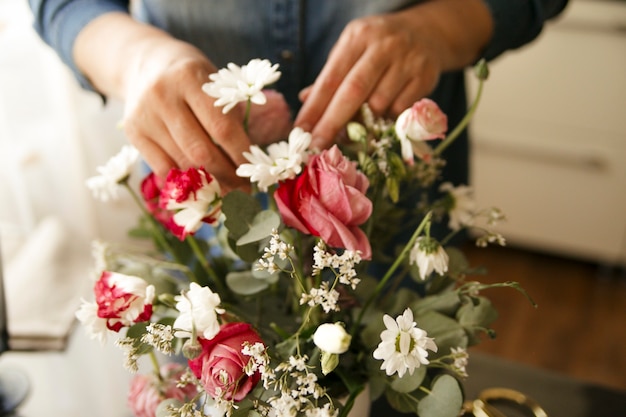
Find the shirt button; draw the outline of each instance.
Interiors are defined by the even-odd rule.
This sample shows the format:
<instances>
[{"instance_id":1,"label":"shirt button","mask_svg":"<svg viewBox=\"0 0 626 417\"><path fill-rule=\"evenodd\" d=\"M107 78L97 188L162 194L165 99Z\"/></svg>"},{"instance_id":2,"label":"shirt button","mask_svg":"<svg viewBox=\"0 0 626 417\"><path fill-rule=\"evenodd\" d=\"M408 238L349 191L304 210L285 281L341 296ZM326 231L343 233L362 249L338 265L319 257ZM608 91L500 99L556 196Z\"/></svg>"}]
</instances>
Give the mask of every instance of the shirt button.
<instances>
[{"instance_id":1,"label":"shirt button","mask_svg":"<svg viewBox=\"0 0 626 417\"><path fill-rule=\"evenodd\" d=\"M292 61L294 58L294 54L292 51L288 50L282 50L280 54L281 58L286 61Z\"/></svg>"}]
</instances>

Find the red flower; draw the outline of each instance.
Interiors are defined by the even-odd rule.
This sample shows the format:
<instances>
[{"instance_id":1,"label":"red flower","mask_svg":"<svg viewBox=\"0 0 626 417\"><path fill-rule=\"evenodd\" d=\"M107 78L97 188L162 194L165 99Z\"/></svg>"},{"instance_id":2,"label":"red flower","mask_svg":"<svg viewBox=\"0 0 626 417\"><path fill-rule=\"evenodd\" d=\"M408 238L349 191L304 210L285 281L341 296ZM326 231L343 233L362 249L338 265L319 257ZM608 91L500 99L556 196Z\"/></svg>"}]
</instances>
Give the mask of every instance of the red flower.
<instances>
[{"instance_id":1,"label":"red flower","mask_svg":"<svg viewBox=\"0 0 626 417\"><path fill-rule=\"evenodd\" d=\"M207 392L214 398L219 396L226 400L241 401L256 385L260 379L260 374L256 372L249 376L243 371L251 357L241 353L245 341L252 345L263 342L259 335L255 332L250 324L241 322L223 324L218 334L210 340L198 338L203 350L200 356L189 361L189 367L194 374L201 382Z\"/></svg>"},{"instance_id":2,"label":"red flower","mask_svg":"<svg viewBox=\"0 0 626 417\"><path fill-rule=\"evenodd\" d=\"M359 227L368 219L372 211L372 202L364 195L369 185L367 177L356 168L356 164L343 156L336 145L330 149L312 157L301 175L294 179L281 182L275 194L277 205L286 225L295 228L299 231L321 237L329 246L360 251L363 259L371 259L371 247L366 235Z\"/></svg>"},{"instance_id":3,"label":"red flower","mask_svg":"<svg viewBox=\"0 0 626 417\"><path fill-rule=\"evenodd\" d=\"M97 316L106 320L107 329L117 332L123 327L129 326L135 323L149 320L152 314L152 301L154 297L154 287L141 278L108 271L103 271L99 279L94 285L95 300L98 307L97 312Z\"/></svg>"},{"instance_id":4,"label":"red flower","mask_svg":"<svg viewBox=\"0 0 626 417\"><path fill-rule=\"evenodd\" d=\"M161 223L164 227L181 240L184 240L184 227L177 225L173 218L174 212L161 208L159 204L159 200L161 192L159 185L159 178L153 173L151 173L145 177L141 184L141 191L144 201L146 209L152 214L155 219Z\"/></svg>"}]
</instances>

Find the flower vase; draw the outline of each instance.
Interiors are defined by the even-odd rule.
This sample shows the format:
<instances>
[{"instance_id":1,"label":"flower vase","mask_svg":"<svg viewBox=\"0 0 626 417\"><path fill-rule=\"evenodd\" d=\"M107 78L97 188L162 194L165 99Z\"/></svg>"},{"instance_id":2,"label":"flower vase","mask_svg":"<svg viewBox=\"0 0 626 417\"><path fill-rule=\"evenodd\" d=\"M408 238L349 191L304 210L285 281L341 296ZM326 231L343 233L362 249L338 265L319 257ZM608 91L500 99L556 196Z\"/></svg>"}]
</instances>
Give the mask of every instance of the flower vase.
<instances>
[{"instance_id":1,"label":"flower vase","mask_svg":"<svg viewBox=\"0 0 626 417\"><path fill-rule=\"evenodd\" d=\"M371 404L370 391L369 384L366 384L364 388L355 399L352 407L349 413L348 412L348 417L369 417L370 415Z\"/></svg>"}]
</instances>

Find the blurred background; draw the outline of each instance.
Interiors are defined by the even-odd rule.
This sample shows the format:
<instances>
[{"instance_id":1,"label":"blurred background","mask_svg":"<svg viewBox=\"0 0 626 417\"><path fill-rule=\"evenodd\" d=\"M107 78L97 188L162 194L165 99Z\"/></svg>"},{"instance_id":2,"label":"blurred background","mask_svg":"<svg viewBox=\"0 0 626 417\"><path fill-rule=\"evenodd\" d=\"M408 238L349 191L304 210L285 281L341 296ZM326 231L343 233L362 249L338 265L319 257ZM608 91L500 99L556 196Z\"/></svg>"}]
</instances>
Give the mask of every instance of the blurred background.
<instances>
[{"instance_id":1,"label":"blurred background","mask_svg":"<svg viewBox=\"0 0 626 417\"><path fill-rule=\"evenodd\" d=\"M472 263L489 271L482 281L519 281L539 305L535 310L522 295L506 290L492 290L491 296L502 317L494 324L499 337L478 346L477 350L517 362L626 391L626 275L626 2L615 0L573 0L560 18L549 24L536 42L493 61L481 104L472 125L472 179L479 207L499 206L509 219L498 228L507 239L507 248L465 248ZM51 50L45 47L30 27L31 16L25 0L0 0L0 241L11 318L22 321L13 328L24 335L41 334L68 344L65 352L29 353L7 352L0 359L0 365L23 366L30 375L34 390L64 411L64 416L83 416L84 406L102 404L106 412L92 406L92 417L124 415L128 374L122 367L121 353L111 344L104 348L86 338L80 328L67 338L79 297L89 290L90 242L94 239L124 241L126 230L136 221L133 203L125 199L105 204L94 201L83 182L127 142L116 126L121 117L121 104L110 100L105 107L98 96L82 91ZM43 415L47 407L32 402L25 405L26 415ZM86 377L99 379L98 384L85 384ZM104 397L102 386L113 387ZM475 86L470 73L470 92ZM48 318L42 329L41 317Z\"/></svg>"}]
</instances>

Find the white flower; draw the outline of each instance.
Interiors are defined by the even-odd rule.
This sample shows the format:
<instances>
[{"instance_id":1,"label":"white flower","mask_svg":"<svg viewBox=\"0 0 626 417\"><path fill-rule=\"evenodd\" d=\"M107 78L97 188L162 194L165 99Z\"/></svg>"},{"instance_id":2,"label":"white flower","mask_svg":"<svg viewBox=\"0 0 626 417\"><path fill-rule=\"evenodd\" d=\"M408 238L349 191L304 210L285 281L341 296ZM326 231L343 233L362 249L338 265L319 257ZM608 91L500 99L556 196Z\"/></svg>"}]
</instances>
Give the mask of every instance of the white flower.
<instances>
[{"instance_id":1,"label":"white flower","mask_svg":"<svg viewBox=\"0 0 626 417\"><path fill-rule=\"evenodd\" d=\"M418 266L420 276L423 280L434 271L441 275L447 272L449 259L447 254L441 245L435 240L429 237L419 237L416 241L410 253L410 263Z\"/></svg>"},{"instance_id":2,"label":"white flower","mask_svg":"<svg viewBox=\"0 0 626 417\"><path fill-rule=\"evenodd\" d=\"M346 352L350 345L352 337L347 333L343 325L339 323L324 323L317 328L313 336L313 340L316 346L325 352L333 354L341 354Z\"/></svg>"},{"instance_id":3,"label":"white flower","mask_svg":"<svg viewBox=\"0 0 626 417\"><path fill-rule=\"evenodd\" d=\"M427 365L429 362L427 349L436 352L438 348L432 338L427 337L427 333L423 330L419 328L413 320L413 313L408 307L402 315L397 317L395 321L390 315L384 315L383 320L387 329L381 333L381 342L373 353L375 359L384 360L380 369L385 371L388 376L390 376L397 372L400 378L408 371L411 376L415 369L420 367L422 364Z\"/></svg>"},{"instance_id":4,"label":"white flower","mask_svg":"<svg viewBox=\"0 0 626 417\"><path fill-rule=\"evenodd\" d=\"M257 182L258 186L261 191L267 191L268 187L280 181L293 178L301 172L302 168L302 164L306 163L308 156L307 150L311 140L311 134L299 128L294 128L291 132L287 141L282 141L269 145L267 149L267 154L260 149L257 145L252 145L249 152L244 152L243 155L251 163L240 165L236 172L239 177L250 177L250 182Z\"/></svg>"},{"instance_id":5,"label":"white flower","mask_svg":"<svg viewBox=\"0 0 626 417\"><path fill-rule=\"evenodd\" d=\"M451 350L451 354L454 361L452 365L461 376L466 377L468 376L466 371L466 367L468 363L469 356L466 350L462 347L454 348L454 346Z\"/></svg>"},{"instance_id":6,"label":"white flower","mask_svg":"<svg viewBox=\"0 0 626 417\"><path fill-rule=\"evenodd\" d=\"M77 318L85 327L87 333L91 339L97 339L103 344L105 343L108 330L107 325L107 320L97 316L98 306L95 302L89 302L81 299L82 303L79 309L75 314Z\"/></svg>"},{"instance_id":7,"label":"white flower","mask_svg":"<svg viewBox=\"0 0 626 417\"><path fill-rule=\"evenodd\" d=\"M138 150L130 145L125 145L118 154L113 157L103 166L97 168L99 175L86 179L86 185L92 192L94 197L104 202L111 200L117 199L118 195L119 184L129 176L139 156Z\"/></svg>"},{"instance_id":8,"label":"white flower","mask_svg":"<svg viewBox=\"0 0 626 417\"><path fill-rule=\"evenodd\" d=\"M190 337L194 328L199 335L205 339L212 339L219 331L220 326L216 315L221 314L225 311L217 306L221 303L219 295L212 292L209 287L202 287L196 283L192 282L188 291L183 294L176 297L176 309L181 313L175 321L173 325L176 337Z\"/></svg>"},{"instance_id":9,"label":"white flower","mask_svg":"<svg viewBox=\"0 0 626 417\"><path fill-rule=\"evenodd\" d=\"M472 226L475 213L475 202L473 198L473 189L468 186L459 186L455 187L449 182L444 182L439 186L439 191L443 192L447 192L450 200L448 212L449 218L448 226L453 230L458 230L464 226Z\"/></svg>"},{"instance_id":10,"label":"white flower","mask_svg":"<svg viewBox=\"0 0 626 417\"><path fill-rule=\"evenodd\" d=\"M212 82L206 83L202 86L202 90L210 96L216 98L215 106L224 106L223 111L224 114L228 113L237 103L250 100L253 103L262 105L266 103L266 97L262 90L266 86L276 82L280 77L281 73L277 70L278 64L272 65L268 60L252 59L248 64L241 67L233 63L229 63L226 68L221 69L216 73L211 74L209 77Z\"/></svg>"}]
</instances>

